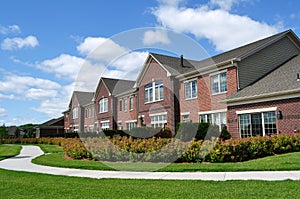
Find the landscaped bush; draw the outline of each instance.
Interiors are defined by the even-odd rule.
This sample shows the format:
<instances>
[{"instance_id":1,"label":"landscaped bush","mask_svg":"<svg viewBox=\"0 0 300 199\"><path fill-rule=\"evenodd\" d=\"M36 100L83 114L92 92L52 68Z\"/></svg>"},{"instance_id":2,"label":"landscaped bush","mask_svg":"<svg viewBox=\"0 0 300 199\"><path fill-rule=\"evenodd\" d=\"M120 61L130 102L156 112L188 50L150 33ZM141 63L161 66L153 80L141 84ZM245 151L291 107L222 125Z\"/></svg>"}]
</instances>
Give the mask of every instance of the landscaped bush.
<instances>
[{"instance_id":1,"label":"landscaped bush","mask_svg":"<svg viewBox=\"0 0 300 199\"><path fill-rule=\"evenodd\" d=\"M69 139L63 138L14 138L10 139L0 139L0 143L3 144L47 144L51 145L64 146L68 140ZM68 138L71 139L73 138Z\"/></svg>"},{"instance_id":2,"label":"landscaped bush","mask_svg":"<svg viewBox=\"0 0 300 199\"><path fill-rule=\"evenodd\" d=\"M261 136L245 138L242 139L228 140L222 142L218 142L214 148L210 153L210 154L206 156L206 160L212 162L239 162L259 158L277 154L300 151L300 134L279 134L281 135L276 135L261 137Z\"/></svg>"},{"instance_id":3,"label":"landscaped bush","mask_svg":"<svg viewBox=\"0 0 300 199\"><path fill-rule=\"evenodd\" d=\"M63 148L64 151L67 156L72 158L75 159L84 159L93 157L91 155L91 154L86 148L81 141L82 140L76 139L72 139L74 140L69 140Z\"/></svg>"}]
</instances>

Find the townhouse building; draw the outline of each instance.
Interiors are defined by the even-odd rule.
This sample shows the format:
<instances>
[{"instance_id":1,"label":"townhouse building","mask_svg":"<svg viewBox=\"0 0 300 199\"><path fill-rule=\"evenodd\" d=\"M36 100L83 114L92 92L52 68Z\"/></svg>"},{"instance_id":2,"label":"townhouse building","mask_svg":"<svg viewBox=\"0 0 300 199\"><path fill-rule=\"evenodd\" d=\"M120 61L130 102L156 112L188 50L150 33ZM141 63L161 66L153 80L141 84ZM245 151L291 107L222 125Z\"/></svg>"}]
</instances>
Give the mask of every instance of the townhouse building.
<instances>
[{"instance_id":1,"label":"townhouse building","mask_svg":"<svg viewBox=\"0 0 300 199\"><path fill-rule=\"evenodd\" d=\"M150 53L145 61L140 73L135 81L101 78L93 99L95 108L95 120L100 130L104 128L129 130L137 126L161 127L168 126L174 134L177 122L208 122L218 125L220 130L226 126L233 138L280 133L300 132L300 40L291 29L271 36L220 54L200 61L186 59L182 56L176 57Z\"/></svg>"}]
</instances>

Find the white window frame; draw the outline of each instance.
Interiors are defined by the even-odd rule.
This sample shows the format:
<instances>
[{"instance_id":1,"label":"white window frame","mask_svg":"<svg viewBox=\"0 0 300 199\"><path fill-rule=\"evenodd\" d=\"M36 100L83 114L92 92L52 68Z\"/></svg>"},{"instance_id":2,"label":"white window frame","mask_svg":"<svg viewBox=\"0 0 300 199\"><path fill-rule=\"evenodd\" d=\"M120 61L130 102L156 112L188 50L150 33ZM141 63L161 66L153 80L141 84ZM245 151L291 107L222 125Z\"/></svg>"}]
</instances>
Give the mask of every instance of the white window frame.
<instances>
[{"instance_id":1,"label":"white window frame","mask_svg":"<svg viewBox=\"0 0 300 199\"><path fill-rule=\"evenodd\" d=\"M101 98L98 104L99 106L99 113L103 113L108 112L108 98L102 98L102 100Z\"/></svg>"},{"instance_id":2,"label":"white window frame","mask_svg":"<svg viewBox=\"0 0 300 199\"><path fill-rule=\"evenodd\" d=\"M121 98L119 101L119 110L121 113L122 109L123 103Z\"/></svg>"},{"instance_id":3,"label":"white window frame","mask_svg":"<svg viewBox=\"0 0 300 199\"><path fill-rule=\"evenodd\" d=\"M219 110L217 111L200 112L199 113L199 122L201 122L201 117L205 117L204 122L209 122L208 119L208 115L210 115L210 119L211 119L210 123L213 124L218 125L219 127L220 132L222 129L222 125L220 125L224 123L225 127L227 124L227 110ZM226 119L222 121L221 115L225 115L225 118L223 118L224 119Z\"/></svg>"},{"instance_id":4,"label":"white window frame","mask_svg":"<svg viewBox=\"0 0 300 199\"><path fill-rule=\"evenodd\" d=\"M149 114L149 115L151 123L151 127L155 128L160 127L162 128L167 122L167 112L163 112L165 113Z\"/></svg>"},{"instance_id":5,"label":"white window frame","mask_svg":"<svg viewBox=\"0 0 300 199\"><path fill-rule=\"evenodd\" d=\"M191 80L184 82L184 89L185 99L187 100L192 99L196 99L197 97L197 91L198 93L197 89L198 91L197 84L197 79L192 79L194 80ZM193 88L192 90L193 86L192 88L193 83L195 83L195 87L196 89L194 94L196 95L194 97L193 95ZM187 96L187 84L190 90L190 96Z\"/></svg>"},{"instance_id":6,"label":"white window frame","mask_svg":"<svg viewBox=\"0 0 300 199\"><path fill-rule=\"evenodd\" d=\"M129 99L129 109L130 111L134 109L134 100L133 96L130 96Z\"/></svg>"},{"instance_id":7,"label":"white window frame","mask_svg":"<svg viewBox=\"0 0 300 199\"><path fill-rule=\"evenodd\" d=\"M104 121L99 122L101 123L101 130L109 129L110 127L110 121L108 120Z\"/></svg>"},{"instance_id":8,"label":"white window frame","mask_svg":"<svg viewBox=\"0 0 300 199\"><path fill-rule=\"evenodd\" d=\"M127 112L128 108L128 97L125 97L124 100L124 112Z\"/></svg>"},{"instance_id":9,"label":"white window frame","mask_svg":"<svg viewBox=\"0 0 300 199\"><path fill-rule=\"evenodd\" d=\"M223 94L223 93L227 93L227 72L225 71L221 71L223 72L219 72L218 74L212 74L210 75L211 83L211 91L212 95ZM224 73L226 77L225 78L226 89L225 91L221 91L221 75L223 75ZM213 78L217 77L215 78L217 78L218 90L219 91L214 91L213 86Z\"/></svg>"},{"instance_id":10,"label":"white window frame","mask_svg":"<svg viewBox=\"0 0 300 199\"><path fill-rule=\"evenodd\" d=\"M239 126L239 131L240 137L244 137L242 135L242 130L241 125L242 127L241 120L241 116L243 115L247 115L249 118L250 132L245 136L253 136L252 121L251 113L252 114L261 114L261 122L262 132L262 136L264 136L266 135L265 120L265 114L270 113L270 112L274 113L276 134L278 129L276 118L276 108L274 107L272 108L261 109L251 110L241 111L237 111ZM262 111L259 111L260 110Z\"/></svg>"},{"instance_id":11,"label":"white window frame","mask_svg":"<svg viewBox=\"0 0 300 199\"><path fill-rule=\"evenodd\" d=\"M79 117L79 113L78 115L79 111L79 108L78 107L74 107L72 111L72 119L77 119Z\"/></svg>"},{"instance_id":12,"label":"white window frame","mask_svg":"<svg viewBox=\"0 0 300 199\"><path fill-rule=\"evenodd\" d=\"M133 128L137 127L137 120L130 120L132 121L128 121L124 122L126 123L126 130L130 130L129 131Z\"/></svg>"},{"instance_id":13,"label":"white window frame","mask_svg":"<svg viewBox=\"0 0 300 199\"><path fill-rule=\"evenodd\" d=\"M145 86L145 104L148 103L156 102L164 100L164 90L163 81L156 81L158 82L153 82L146 85Z\"/></svg>"}]
</instances>

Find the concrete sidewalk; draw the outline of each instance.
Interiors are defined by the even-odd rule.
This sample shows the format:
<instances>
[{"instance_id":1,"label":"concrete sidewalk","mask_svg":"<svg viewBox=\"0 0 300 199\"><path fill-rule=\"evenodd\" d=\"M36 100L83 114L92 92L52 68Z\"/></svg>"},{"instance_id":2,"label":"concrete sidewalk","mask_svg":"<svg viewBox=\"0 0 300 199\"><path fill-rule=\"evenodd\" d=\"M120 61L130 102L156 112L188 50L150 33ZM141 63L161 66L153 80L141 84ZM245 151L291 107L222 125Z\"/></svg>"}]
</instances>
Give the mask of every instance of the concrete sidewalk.
<instances>
[{"instance_id":1,"label":"concrete sidewalk","mask_svg":"<svg viewBox=\"0 0 300 199\"><path fill-rule=\"evenodd\" d=\"M81 177L95 178L99 179L104 178L135 179L152 179L175 180L208 180L215 181L238 180L259 180L274 181L291 179L292 180L300 180L300 171L261 171L239 172L138 172L116 171L109 171L87 170L75 169L61 168L37 165L32 163L31 164L31 160L41 155L43 155L43 151L39 147L35 146L23 146L21 152L18 156L7 159L0 161L0 168L10 170L31 172L58 175Z\"/></svg>"}]
</instances>

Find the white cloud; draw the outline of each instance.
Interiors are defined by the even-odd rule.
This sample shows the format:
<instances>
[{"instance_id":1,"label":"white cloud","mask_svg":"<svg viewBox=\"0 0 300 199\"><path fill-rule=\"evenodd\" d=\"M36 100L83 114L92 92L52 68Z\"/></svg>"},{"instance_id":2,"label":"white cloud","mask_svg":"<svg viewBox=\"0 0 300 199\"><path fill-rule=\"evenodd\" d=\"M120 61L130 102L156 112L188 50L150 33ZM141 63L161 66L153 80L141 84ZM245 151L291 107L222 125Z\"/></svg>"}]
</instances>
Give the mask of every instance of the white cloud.
<instances>
[{"instance_id":1,"label":"white cloud","mask_svg":"<svg viewBox=\"0 0 300 199\"><path fill-rule=\"evenodd\" d=\"M0 85L0 91L5 92L19 94L23 94L23 97L27 91L31 88L35 88L47 90L58 89L61 87L58 83L49 80L27 76L7 75L1 80Z\"/></svg>"},{"instance_id":2,"label":"white cloud","mask_svg":"<svg viewBox=\"0 0 300 199\"><path fill-rule=\"evenodd\" d=\"M31 88L27 90L25 94L25 97L28 99L38 100L45 99L57 96L57 90L50 90L52 89L47 90L39 88Z\"/></svg>"},{"instance_id":3,"label":"white cloud","mask_svg":"<svg viewBox=\"0 0 300 199\"><path fill-rule=\"evenodd\" d=\"M209 40L215 46L217 51L225 51L245 44L270 35L279 32L281 28L278 26L281 24L272 25L262 22L256 21L247 16L242 16L230 13L228 10L236 1L211 1L210 3L216 4L223 9L212 9L209 7L209 3L206 5L202 5L196 8L179 7L178 5L162 4L153 11L153 13L156 17L158 22L164 27L170 28L180 32L194 34L198 39L204 38Z\"/></svg>"},{"instance_id":4,"label":"white cloud","mask_svg":"<svg viewBox=\"0 0 300 199\"><path fill-rule=\"evenodd\" d=\"M88 58L96 60L101 61L109 62L129 50L121 46L110 39L101 37L88 37L84 39L84 40L77 48L78 52L82 55L88 56Z\"/></svg>"},{"instance_id":5,"label":"white cloud","mask_svg":"<svg viewBox=\"0 0 300 199\"><path fill-rule=\"evenodd\" d=\"M29 36L25 38L16 37L14 38L8 38L4 39L4 40L1 44L1 49L4 50L17 50L22 48L29 47L33 48L39 45L39 43L36 37L34 36Z\"/></svg>"},{"instance_id":6,"label":"white cloud","mask_svg":"<svg viewBox=\"0 0 300 199\"><path fill-rule=\"evenodd\" d=\"M61 54L61 55L55 58L43 61L43 62L37 64L37 68L49 73L53 73L59 78L63 78L72 80L76 79L77 76L80 69L85 61L84 59L66 54Z\"/></svg>"},{"instance_id":7,"label":"white cloud","mask_svg":"<svg viewBox=\"0 0 300 199\"><path fill-rule=\"evenodd\" d=\"M231 9L234 4L238 4L240 0L210 0L210 5L212 6L216 6L223 10L227 10L227 11L231 10Z\"/></svg>"},{"instance_id":8,"label":"white cloud","mask_svg":"<svg viewBox=\"0 0 300 199\"><path fill-rule=\"evenodd\" d=\"M0 117L4 117L8 116L7 110L3 108L0 108Z\"/></svg>"},{"instance_id":9,"label":"white cloud","mask_svg":"<svg viewBox=\"0 0 300 199\"><path fill-rule=\"evenodd\" d=\"M0 24L0 34L5 34L3 35L8 34L17 34L21 33L21 30L19 26L18 25L2 26Z\"/></svg>"},{"instance_id":10,"label":"white cloud","mask_svg":"<svg viewBox=\"0 0 300 199\"><path fill-rule=\"evenodd\" d=\"M145 32L144 35L143 41L144 45L148 45L159 44L170 44L170 40L169 40L167 32L164 30L157 29L154 31L150 30Z\"/></svg>"},{"instance_id":11,"label":"white cloud","mask_svg":"<svg viewBox=\"0 0 300 199\"><path fill-rule=\"evenodd\" d=\"M7 95L0 93L0 99L14 99L15 97L13 94Z\"/></svg>"}]
</instances>

